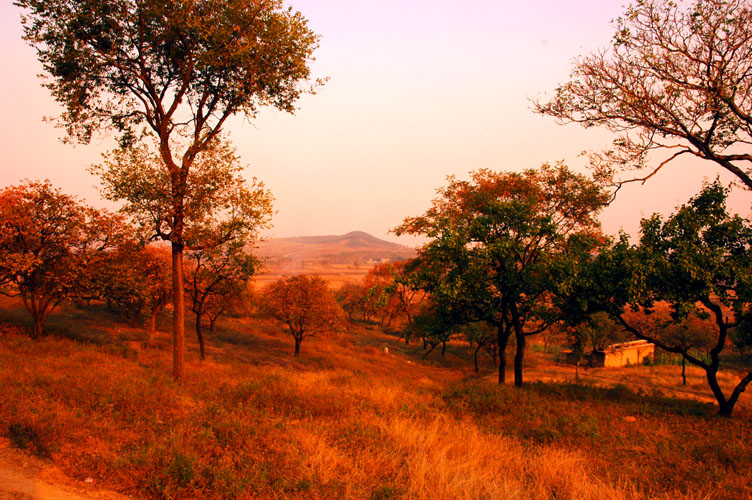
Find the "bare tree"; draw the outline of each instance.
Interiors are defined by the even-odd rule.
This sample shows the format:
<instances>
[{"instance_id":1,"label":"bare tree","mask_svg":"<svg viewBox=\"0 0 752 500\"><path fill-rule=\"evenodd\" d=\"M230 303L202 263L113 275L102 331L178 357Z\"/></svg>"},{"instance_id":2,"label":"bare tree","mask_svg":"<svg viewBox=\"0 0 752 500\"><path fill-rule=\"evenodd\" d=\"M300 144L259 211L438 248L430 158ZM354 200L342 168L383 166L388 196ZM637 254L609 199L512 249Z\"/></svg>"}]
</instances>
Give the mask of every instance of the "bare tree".
<instances>
[{"instance_id":1,"label":"bare tree","mask_svg":"<svg viewBox=\"0 0 752 500\"><path fill-rule=\"evenodd\" d=\"M734 175L747 189L752 189L752 156L749 152L752 136L752 10L747 0L697 0L689 4L667 0L637 0L616 21L616 32L610 47L576 58L570 81L559 86L550 101L540 100L533 104L538 113L553 116L563 123L579 123L586 127L604 127L618 134L611 149L592 157L593 165L600 176L619 187L626 182L645 181L674 159L683 156L692 156L711 161ZM650 168L623 180L616 179L618 171L647 168L650 158ZM660 151L666 152L664 156L652 157Z\"/></svg>"}]
</instances>

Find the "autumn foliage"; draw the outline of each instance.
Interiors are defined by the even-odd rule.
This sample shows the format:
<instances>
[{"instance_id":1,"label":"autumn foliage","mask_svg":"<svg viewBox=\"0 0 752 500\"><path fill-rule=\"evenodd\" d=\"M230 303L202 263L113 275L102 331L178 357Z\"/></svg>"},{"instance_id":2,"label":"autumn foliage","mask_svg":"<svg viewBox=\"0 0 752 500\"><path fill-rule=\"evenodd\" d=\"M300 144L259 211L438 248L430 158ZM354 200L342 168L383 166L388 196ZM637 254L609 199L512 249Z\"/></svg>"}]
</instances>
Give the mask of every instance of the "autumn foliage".
<instances>
[{"instance_id":1,"label":"autumn foliage","mask_svg":"<svg viewBox=\"0 0 752 500\"><path fill-rule=\"evenodd\" d=\"M333 329L336 325L341 315L341 310L326 282L320 277L313 275L299 275L281 279L269 285L264 292L262 311L268 316L284 324L295 340L295 356L300 355L300 344L305 338L318 333Z\"/></svg>"},{"instance_id":2,"label":"autumn foliage","mask_svg":"<svg viewBox=\"0 0 752 500\"><path fill-rule=\"evenodd\" d=\"M95 270L97 261L123 237L123 223L117 216L85 206L74 198L62 193L47 181L43 182L28 181L22 185L8 187L0 191L0 285L10 285L2 290L4 294L19 294L34 323L32 336L36 338L42 334L44 321L52 310L68 297L85 295L90 291L91 277Z\"/></svg>"}]
</instances>

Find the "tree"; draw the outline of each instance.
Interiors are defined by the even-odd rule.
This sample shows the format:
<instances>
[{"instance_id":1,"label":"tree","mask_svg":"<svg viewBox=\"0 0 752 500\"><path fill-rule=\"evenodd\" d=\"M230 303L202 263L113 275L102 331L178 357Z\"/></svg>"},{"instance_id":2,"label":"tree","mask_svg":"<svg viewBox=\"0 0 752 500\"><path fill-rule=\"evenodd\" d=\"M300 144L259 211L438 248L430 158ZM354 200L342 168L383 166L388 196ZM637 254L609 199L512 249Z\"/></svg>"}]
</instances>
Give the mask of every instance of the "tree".
<instances>
[{"instance_id":1,"label":"tree","mask_svg":"<svg viewBox=\"0 0 752 500\"><path fill-rule=\"evenodd\" d=\"M201 249L189 252L188 257L191 263L189 268L186 291L190 299L190 309L195 315L195 327L200 349L200 359L205 360L206 356L204 339L202 331L202 319L205 313L213 313L212 325L223 309L220 298L226 294L241 294L247 282L254 273L258 264L257 260L245 251L245 241L231 241L208 249Z\"/></svg>"},{"instance_id":2,"label":"tree","mask_svg":"<svg viewBox=\"0 0 752 500\"><path fill-rule=\"evenodd\" d=\"M687 352L697 357L701 357L714 347L716 340L714 333L715 325L710 316L701 309L687 313L686 317L677 317L676 314L671 314L670 306L664 302L659 302L649 309L650 314L646 314L642 311L627 311L625 315L626 320L643 334L659 339L664 343L678 346L682 352ZM682 369L681 373L683 385L686 385L686 358L681 355Z\"/></svg>"},{"instance_id":3,"label":"tree","mask_svg":"<svg viewBox=\"0 0 752 500\"><path fill-rule=\"evenodd\" d=\"M248 282L239 280L229 280L223 282L213 294L208 299L204 307L205 314L209 322L209 332L213 333L218 319L226 315L231 315L238 317L247 311L251 300L248 288Z\"/></svg>"},{"instance_id":4,"label":"tree","mask_svg":"<svg viewBox=\"0 0 752 500\"><path fill-rule=\"evenodd\" d=\"M111 311L117 311L134 326L138 325L143 310L146 305L147 279L141 265L143 262L142 247L137 241L129 240L123 242L97 260L90 281L87 299L97 299L105 302Z\"/></svg>"},{"instance_id":5,"label":"tree","mask_svg":"<svg viewBox=\"0 0 752 500\"><path fill-rule=\"evenodd\" d=\"M415 314L419 311L427 295L426 291L412 286L409 281L409 276L406 272L407 261L400 261L393 264L393 278L395 290L395 296L398 302L398 306L400 310L405 317L407 326L411 325ZM409 343L409 338L407 335L404 342Z\"/></svg>"},{"instance_id":6,"label":"tree","mask_svg":"<svg viewBox=\"0 0 752 500\"><path fill-rule=\"evenodd\" d=\"M478 355L482 349L490 355L496 367L498 360L498 348L496 331L494 327L486 322L482 321L480 322L472 322L467 324L462 327L462 332L464 337L468 342L473 351L474 371L479 374Z\"/></svg>"},{"instance_id":7,"label":"tree","mask_svg":"<svg viewBox=\"0 0 752 500\"><path fill-rule=\"evenodd\" d=\"M380 317L379 321L382 326L388 327L401 311L399 300L397 294L397 286L395 282L395 274L394 265L390 262L374 265L363 279L362 285L368 302L372 304L375 311Z\"/></svg>"},{"instance_id":8,"label":"tree","mask_svg":"<svg viewBox=\"0 0 752 500\"><path fill-rule=\"evenodd\" d=\"M584 260L566 285L567 293L562 293L562 308L572 314L590 314L599 310L606 311L626 330L638 338L652 342L665 351L681 355L685 361L703 369L722 416L730 416L739 397L752 380L752 371L742 375L739 382L728 396L723 393L717 376L722 364L721 355L734 328L743 328L752 306L752 224L738 215L729 215L726 210L726 190L716 181L680 208L665 221L658 215L642 220L640 246L630 246L625 236L599 253ZM673 328L646 328L630 314L630 310L651 313L662 301L669 306ZM714 327L714 338L701 340L708 347L707 360L692 351L700 345L694 336L682 331L693 318L709 318Z\"/></svg>"},{"instance_id":9,"label":"tree","mask_svg":"<svg viewBox=\"0 0 752 500\"><path fill-rule=\"evenodd\" d=\"M340 306L347 314L349 321L355 321L356 316L361 309L361 299L362 291L361 286L354 283L346 283L339 288L335 293L335 297Z\"/></svg>"},{"instance_id":10,"label":"tree","mask_svg":"<svg viewBox=\"0 0 752 500\"><path fill-rule=\"evenodd\" d=\"M151 190L163 188L169 196L159 215L156 234L172 243L174 376L180 380L184 374L184 340L183 251L186 246L185 221L189 205L200 198L189 179L198 158L218 140L229 117L239 113L252 119L263 105L293 113L295 100L313 87L301 85L310 79L309 63L319 40L300 13L284 8L282 0L191 0L176 2L121 0L50 1L16 0L16 4L27 10L22 19L26 40L37 48L38 57L50 77L45 84L65 110L59 119L68 137L86 144L100 130L117 132L122 150L126 152L147 135L154 139L165 184L146 185Z\"/></svg>"},{"instance_id":11,"label":"tree","mask_svg":"<svg viewBox=\"0 0 752 500\"><path fill-rule=\"evenodd\" d=\"M170 252L166 249L153 246L147 246L142 251L142 256L140 260L146 283L145 292L146 306L149 311L149 341L151 341L156 330L156 322L158 314L162 311L172 298L170 256Z\"/></svg>"},{"instance_id":12,"label":"tree","mask_svg":"<svg viewBox=\"0 0 752 500\"><path fill-rule=\"evenodd\" d=\"M456 324L485 320L497 328L499 355L499 384L505 381L505 351L510 335L514 333L517 346L514 365L515 385L522 385L522 366L526 337L542 331L552 322L550 294L555 290L552 274L555 264L562 261L571 238L599 233L599 224L595 216L606 201L606 195L593 181L560 164L527 170L522 173L482 170L471 173L471 181L460 181L450 176L448 186L439 190L440 196L423 216L408 218L395 230L397 234L420 234L433 239L419 250L419 256L408 266L412 282L429 293L435 303L440 304Z\"/></svg>"},{"instance_id":13,"label":"tree","mask_svg":"<svg viewBox=\"0 0 752 500\"><path fill-rule=\"evenodd\" d=\"M208 264L211 269L201 269L199 279L194 272L188 281L186 289L191 291L191 309L197 316L197 335L199 339L201 359L206 359L201 326L201 318L206 301L227 280L232 280L242 266L239 261L253 259L244 250L256 237L259 230L267 226L271 216L272 195L255 178L248 182L238 174L242 170L237 156L228 143L216 138L197 156L185 181L189 195L184 198L182 248L187 250L197 265ZM110 199L128 201L121 211L131 216L142 229L158 238L169 239L174 231L174 220L165 217L174 201L172 195L168 173L163 169L161 157L145 144L105 155L105 164L92 168L101 176L105 196ZM207 277L206 272L220 272L219 276ZM226 277L222 270L230 272ZM247 270L252 274L252 266Z\"/></svg>"},{"instance_id":14,"label":"tree","mask_svg":"<svg viewBox=\"0 0 752 500\"><path fill-rule=\"evenodd\" d=\"M604 312L600 312L592 315L587 320L576 327L574 334L579 344L590 351L591 355L597 351L601 351L611 344L621 342L625 337L623 329L616 323Z\"/></svg>"},{"instance_id":15,"label":"tree","mask_svg":"<svg viewBox=\"0 0 752 500\"><path fill-rule=\"evenodd\" d=\"M120 240L111 251L105 252L93 263L87 298L101 300L107 303L108 307L118 310L135 325L140 322L144 310L148 311L149 341L156 330L156 319L171 297L170 258L168 250L151 245L145 245L141 242L130 238Z\"/></svg>"},{"instance_id":16,"label":"tree","mask_svg":"<svg viewBox=\"0 0 752 500\"><path fill-rule=\"evenodd\" d=\"M610 47L581 57L575 61L571 80L557 88L551 101L534 103L536 112L555 117L562 122L604 127L618 134L612 149L597 158L596 165L607 178L612 178L618 168L646 168L650 153L665 150L668 154L643 177L615 183L646 180L675 158L688 155L711 161L731 173L748 188L752 190L752 155L747 152L752 132L752 10L747 0L696 0L691 3L682 3L669 0L637 0L616 22L616 32Z\"/></svg>"},{"instance_id":17,"label":"tree","mask_svg":"<svg viewBox=\"0 0 752 500\"><path fill-rule=\"evenodd\" d=\"M321 277L313 275L299 275L278 280L269 285L264 292L262 308L266 315L285 324L295 340L295 357L299 356L301 342L307 337L319 332L334 328L337 323L341 313L332 293L327 284Z\"/></svg>"},{"instance_id":18,"label":"tree","mask_svg":"<svg viewBox=\"0 0 752 500\"><path fill-rule=\"evenodd\" d=\"M0 191L0 285L9 284L14 288L3 293L10 295L20 295L26 308L33 320L32 338L37 338L42 335L44 322L50 313L66 298L80 292L84 283L88 283L87 273L91 272L89 264L94 254L110 249L114 238L113 232L119 227L118 219L105 212L99 212L81 204L73 198L53 188L49 182L28 181L24 184L7 187Z\"/></svg>"},{"instance_id":19,"label":"tree","mask_svg":"<svg viewBox=\"0 0 752 500\"><path fill-rule=\"evenodd\" d=\"M738 351L740 356L744 357L747 351L752 345L752 318L746 315L741 318L740 324L731 333L731 338L732 342Z\"/></svg>"},{"instance_id":20,"label":"tree","mask_svg":"<svg viewBox=\"0 0 752 500\"><path fill-rule=\"evenodd\" d=\"M576 378L579 378L579 367L582 359L588 357L589 366L592 366L593 355L598 351L602 351L610 344L622 341L625 336L625 332L621 326L611 319L607 313L600 311L591 315L584 320L577 323L566 328L568 342L572 350L576 365Z\"/></svg>"},{"instance_id":21,"label":"tree","mask_svg":"<svg viewBox=\"0 0 752 500\"><path fill-rule=\"evenodd\" d=\"M447 302L433 302L431 301L426 309L416 316L413 323L408 328L409 332L408 335L419 334L423 341L423 347L428 350L423 354L423 358L427 357L438 345L442 345L441 355L444 356L446 351L446 344L451 338L459 333L459 326L464 322L455 315L457 310L447 306Z\"/></svg>"}]
</instances>

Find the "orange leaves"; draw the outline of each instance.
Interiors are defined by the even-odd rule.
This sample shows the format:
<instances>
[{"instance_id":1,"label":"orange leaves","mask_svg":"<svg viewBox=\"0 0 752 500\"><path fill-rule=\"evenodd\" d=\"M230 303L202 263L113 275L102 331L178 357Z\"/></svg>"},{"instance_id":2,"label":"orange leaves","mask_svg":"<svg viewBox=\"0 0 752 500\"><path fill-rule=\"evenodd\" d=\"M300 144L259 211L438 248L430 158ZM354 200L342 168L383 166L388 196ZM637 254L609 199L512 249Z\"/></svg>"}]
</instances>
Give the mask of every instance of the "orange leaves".
<instances>
[{"instance_id":1,"label":"orange leaves","mask_svg":"<svg viewBox=\"0 0 752 500\"><path fill-rule=\"evenodd\" d=\"M306 336L335 327L341 315L341 311L327 283L317 275L299 275L281 279L272 283L266 288L262 308L266 315L286 325L296 341L296 356L299 351L299 344Z\"/></svg>"}]
</instances>

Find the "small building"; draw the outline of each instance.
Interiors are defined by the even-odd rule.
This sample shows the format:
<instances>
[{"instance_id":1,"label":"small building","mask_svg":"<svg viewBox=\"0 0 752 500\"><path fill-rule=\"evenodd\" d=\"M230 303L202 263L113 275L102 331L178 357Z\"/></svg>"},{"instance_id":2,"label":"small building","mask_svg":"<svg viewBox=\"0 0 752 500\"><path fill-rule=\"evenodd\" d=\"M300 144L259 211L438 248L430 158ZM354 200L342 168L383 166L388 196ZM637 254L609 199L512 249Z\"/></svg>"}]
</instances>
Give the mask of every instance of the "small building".
<instances>
[{"instance_id":1,"label":"small building","mask_svg":"<svg viewBox=\"0 0 752 500\"><path fill-rule=\"evenodd\" d=\"M592 366L617 367L642 364L645 358L653 358L655 349L655 345L644 340L638 340L617 344L613 344L600 351L598 350L593 353L591 361Z\"/></svg>"},{"instance_id":2,"label":"small building","mask_svg":"<svg viewBox=\"0 0 752 500\"><path fill-rule=\"evenodd\" d=\"M596 350L589 354L585 354L579 364L593 367L619 367L642 364L646 358L653 358L655 349L655 345L644 340L638 340L617 344L613 344L601 350ZM576 364L576 358L570 350L562 351L562 361L571 364Z\"/></svg>"}]
</instances>

